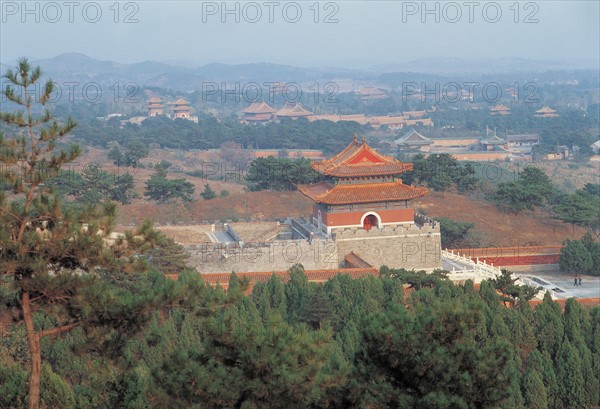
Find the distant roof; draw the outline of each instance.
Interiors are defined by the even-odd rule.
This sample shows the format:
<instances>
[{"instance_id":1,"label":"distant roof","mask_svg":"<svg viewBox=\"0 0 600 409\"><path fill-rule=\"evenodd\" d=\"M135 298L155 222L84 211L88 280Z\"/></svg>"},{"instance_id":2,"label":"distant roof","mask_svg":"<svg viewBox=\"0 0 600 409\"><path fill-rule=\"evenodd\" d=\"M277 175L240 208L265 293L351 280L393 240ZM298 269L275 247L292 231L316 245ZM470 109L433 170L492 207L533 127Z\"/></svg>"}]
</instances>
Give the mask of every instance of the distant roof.
<instances>
[{"instance_id":1,"label":"distant roof","mask_svg":"<svg viewBox=\"0 0 600 409\"><path fill-rule=\"evenodd\" d=\"M368 121L369 124L390 125L399 124L403 125L405 123L405 119L404 116L372 116Z\"/></svg>"},{"instance_id":2,"label":"distant roof","mask_svg":"<svg viewBox=\"0 0 600 409\"><path fill-rule=\"evenodd\" d=\"M506 144L506 140L505 140L501 138L496 135L495 135L490 138L483 140L482 141L483 144L496 145L501 145Z\"/></svg>"},{"instance_id":3,"label":"distant roof","mask_svg":"<svg viewBox=\"0 0 600 409\"><path fill-rule=\"evenodd\" d=\"M537 134L519 134L515 135L506 135L506 139L508 142L529 141L539 141L539 135Z\"/></svg>"},{"instance_id":4,"label":"distant roof","mask_svg":"<svg viewBox=\"0 0 600 409\"><path fill-rule=\"evenodd\" d=\"M362 184L334 184L327 182L320 182L315 184L298 186L298 189L304 194L316 202L325 204L336 205L343 204L366 203L409 200L426 195L427 189L423 187L416 187L405 185L399 180L392 182Z\"/></svg>"},{"instance_id":5,"label":"distant roof","mask_svg":"<svg viewBox=\"0 0 600 409\"><path fill-rule=\"evenodd\" d=\"M189 105L190 103L186 100L182 98L180 98L170 104L177 105Z\"/></svg>"},{"instance_id":6,"label":"distant roof","mask_svg":"<svg viewBox=\"0 0 600 409\"><path fill-rule=\"evenodd\" d=\"M544 107L536 111L536 113L555 113L557 112L553 109L547 106L544 106Z\"/></svg>"},{"instance_id":7,"label":"distant roof","mask_svg":"<svg viewBox=\"0 0 600 409\"><path fill-rule=\"evenodd\" d=\"M394 141L398 144L411 145L428 145L432 143L431 139L424 136L412 128L410 131L400 138Z\"/></svg>"},{"instance_id":8,"label":"distant roof","mask_svg":"<svg viewBox=\"0 0 600 409\"><path fill-rule=\"evenodd\" d=\"M423 110L421 111L407 111L403 112L403 116L413 118L419 118L423 117L426 113L427 112Z\"/></svg>"},{"instance_id":9,"label":"distant roof","mask_svg":"<svg viewBox=\"0 0 600 409\"><path fill-rule=\"evenodd\" d=\"M431 118L419 118L417 119L407 119L405 120L405 124L409 126L414 125L418 125L429 126L433 125L433 123Z\"/></svg>"},{"instance_id":10,"label":"distant roof","mask_svg":"<svg viewBox=\"0 0 600 409\"><path fill-rule=\"evenodd\" d=\"M367 118L362 114L341 115L329 114L323 114L319 115L312 115L308 116L308 120L312 122L319 120L327 120L332 122L347 121L353 121L363 125L367 123Z\"/></svg>"},{"instance_id":11,"label":"distant roof","mask_svg":"<svg viewBox=\"0 0 600 409\"><path fill-rule=\"evenodd\" d=\"M248 114L263 114L272 113L276 112L276 109L275 109L270 106L264 101L255 101L249 106L241 112Z\"/></svg>"},{"instance_id":12,"label":"distant roof","mask_svg":"<svg viewBox=\"0 0 600 409\"><path fill-rule=\"evenodd\" d=\"M311 167L321 174L337 177L348 177L382 175L393 175L412 170L412 163L404 163L399 161L392 157L382 155L368 145L363 136L363 141L359 142L355 135L353 140L349 145L336 155L324 161L311 163Z\"/></svg>"},{"instance_id":13,"label":"distant roof","mask_svg":"<svg viewBox=\"0 0 600 409\"><path fill-rule=\"evenodd\" d=\"M493 107L489 109L492 111L508 111L511 109L506 106L502 104L498 104Z\"/></svg>"},{"instance_id":14,"label":"distant roof","mask_svg":"<svg viewBox=\"0 0 600 409\"><path fill-rule=\"evenodd\" d=\"M358 92L359 94L367 96L368 95L385 95L385 93L381 90L375 87L364 87L366 88L361 88Z\"/></svg>"},{"instance_id":15,"label":"distant roof","mask_svg":"<svg viewBox=\"0 0 600 409\"><path fill-rule=\"evenodd\" d=\"M257 121L255 122L262 121L268 121L272 119L272 113L266 113L260 114L256 113L258 114L250 114L253 116L246 118L245 119L245 120L250 121Z\"/></svg>"},{"instance_id":16,"label":"distant roof","mask_svg":"<svg viewBox=\"0 0 600 409\"><path fill-rule=\"evenodd\" d=\"M312 112L307 110L299 103L294 104L286 103L283 108L276 112L276 116L292 117L307 116L312 115Z\"/></svg>"}]
</instances>

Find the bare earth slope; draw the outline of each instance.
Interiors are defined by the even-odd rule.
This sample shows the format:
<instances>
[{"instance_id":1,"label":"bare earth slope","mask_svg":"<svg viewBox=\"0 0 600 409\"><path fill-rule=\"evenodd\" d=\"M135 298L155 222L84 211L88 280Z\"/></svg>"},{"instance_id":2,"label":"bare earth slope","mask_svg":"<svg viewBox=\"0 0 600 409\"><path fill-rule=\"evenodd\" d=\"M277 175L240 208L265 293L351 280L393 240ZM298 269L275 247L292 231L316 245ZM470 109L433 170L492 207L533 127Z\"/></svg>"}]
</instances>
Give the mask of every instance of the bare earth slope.
<instances>
[{"instance_id":1,"label":"bare earth slope","mask_svg":"<svg viewBox=\"0 0 600 409\"><path fill-rule=\"evenodd\" d=\"M552 218L540 211L524 212L517 215L502 212L492 203L476 197L470 197L454 193L432 193L414 204L416 208L423 209L429 217L447 217L454 220L474 223L479 234L482 246L516 246L561 244L566 238L571 238L572 227ZM160 224L199 224L205 222L211 223L216 220L239 219L249 220L253 218L258 221L291 216L308 216L311 211L311 202L299 192L250 192L237 193L225 198L217 198L209 201L201 200L189 203L179 202L160 204L137 201L133 204L121 207L120 214L121 223L127 225L140 223L144 218L149 218ZM575 237L579 238L584 233L583 229L575 228Z\"/></svg>"}]
</instances>

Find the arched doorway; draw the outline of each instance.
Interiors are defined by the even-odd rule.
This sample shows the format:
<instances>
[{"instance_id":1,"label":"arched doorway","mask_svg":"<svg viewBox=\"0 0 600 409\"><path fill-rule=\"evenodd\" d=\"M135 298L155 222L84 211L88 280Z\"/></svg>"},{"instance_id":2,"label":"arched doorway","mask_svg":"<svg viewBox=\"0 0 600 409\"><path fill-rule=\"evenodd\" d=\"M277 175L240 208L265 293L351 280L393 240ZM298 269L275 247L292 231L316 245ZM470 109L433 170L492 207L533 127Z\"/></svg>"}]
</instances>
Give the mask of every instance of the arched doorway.
<instances>
[{"instance_id":1,"label":"arched doorway","mask_svg":"<svg viewBox=\"0 0 600 409\"><path fill-rule=\"evenodd\" d=\"M363 224L363 228L367 231L368 231L373 227L378 227L378 218L373 214L368 214L364 219Z\"/></svg>"}]
</instances>

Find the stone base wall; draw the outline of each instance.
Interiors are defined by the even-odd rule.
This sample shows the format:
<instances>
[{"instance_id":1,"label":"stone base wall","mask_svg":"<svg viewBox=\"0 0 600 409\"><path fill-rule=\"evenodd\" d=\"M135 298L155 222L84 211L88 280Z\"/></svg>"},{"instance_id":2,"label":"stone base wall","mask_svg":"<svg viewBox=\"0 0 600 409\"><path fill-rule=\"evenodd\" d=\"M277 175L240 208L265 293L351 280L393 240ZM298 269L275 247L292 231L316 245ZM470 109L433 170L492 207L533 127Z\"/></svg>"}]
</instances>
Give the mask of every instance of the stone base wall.
<instances>
[{"instance_id":1,"label":"stone base wall","mask_svg":"<svg viewBox=\"0 0 600 409\"><path fill-rule=\"evenodd\" d=\"M434 227L428 224L422 226L415 224L400 224L367 231L360 228L349 228L335 229L330 240L315 239L311 244L306 240L278 240L267 243L253 243L242 246L213 243L191 246L187 249L191 255L190 264L196 267L201 273L256 272L285 271L298 262L307 270L326 270L344 267L344 257L352 251L376 268L385 265L393 268L420 269L430 271L442 267L441 252L441 238L438 224Z\"/></svg>"},{"instance_id":2,"label":"stone base wall","mask_svg":"<svg viewBox=\"0 0 600 409\"><path fill-rule=\"evenodd\" d=\"M197 268L202 273L228 273L232 271L241 272L253 272L286 271L294 264L300 263L308 270L318 270L337 269L340 265L337 244L330 240L324 241L316 240L310 243L306 240L277 240L269 243L262 243L258 246L245 245L241 248L231 246L227 247L221 244L202 244L187 249L192 256L189 263Z\"/></svg>"},{"instance_id":3,"label":"stone base wall","mask_svg":"<svg viewBox=\"0 0 600 409\"><path fill-rule=\"evenodd\" d=\"M439 224L434 227L428 224L422 226L415 224L401 224L393 226L385 226L381 229L372 229L368 231L359 228L355 229L336 229L332 234L335 238L339 254L343 256L352 251L372 265L378 268L384 265L393 268L400 268L432 271L437 268L442 268L441 249L441 238Z\"/></svg>"}]
</instances>

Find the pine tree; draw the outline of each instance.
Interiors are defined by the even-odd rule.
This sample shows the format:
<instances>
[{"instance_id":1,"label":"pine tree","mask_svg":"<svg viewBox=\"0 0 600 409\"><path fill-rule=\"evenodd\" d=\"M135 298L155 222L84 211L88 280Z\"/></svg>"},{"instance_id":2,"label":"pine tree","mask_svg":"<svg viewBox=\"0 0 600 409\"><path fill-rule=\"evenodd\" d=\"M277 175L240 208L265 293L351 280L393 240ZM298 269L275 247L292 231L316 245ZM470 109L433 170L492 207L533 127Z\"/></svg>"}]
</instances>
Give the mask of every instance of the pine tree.
<instances>
[{"instance_id":1,"label":"pine tree","mask_svg":"<svg viewBox=\"0 0 600 409\"><path fill-rule=\"evenodd\" d=\"M535 331L538 341L538 346L541 352L547 352L552 359L555 359L559 346L564 334L564 325L561 311L559 306L552 300L551 295L547 292L544 296L543 303L536 308L534 312Z\"/></svg>"},{"instance_id":2,"label":"pine tree","mask_svg":"<svg viewBox=\"0 0 600 409\"><path fill-rule=\"evenodd\" d=\"M600 312L600 308L596 307L591 311L591 341L592 363L592 370L595 375L600 377ZM597 399L594 405L600 406L600 391L597 391Z\"/></svg>"},{"instance_id":3,"label":"pine tree","mask_svg":"<svg viewBox=\"0 0 600 409\"><path fill-rule=\"evenodd\" d=\"M523 378L523 394L525 407L529 409L548 409L548 400L545 387L540 374L536 369L529 369L525 374Z\"/></svg>"},{"instance_id":4,"label":"pine tree","mask_svg":"<svg viewBox=\"0 0 600 409\"><path fill-rule=\"evenodd\" d=\"M593 264L591 254L582 242L578 240L566 240L564 247L561 250L561 254L559 260L560 269L564 272L574 274L585 274L592 268Z\"/></svg>"},{"instance_id":5,"label":"pine tree","mask_svg":"<svg viewBox=\"0 0 600 409\"><path fill-rule=\"evenodd\" d=\"M320 407L319 403L327 397L329 391L345 382L345 369L331 360L335 355L335 344L331 343L331 335L324 331L308 331L304 328L295 329L275 314L268 316L264 326L259 322L248 323L242 319L235 306L229 306L209 319L206 326L207 334L201 345L186 351L175 351L153 374L154 387L152 399L154 407L185 408L195 407L288 408Z\"/></svg>"},{"instance_id":6,"label":"pine tree","mask_svg":"<svg viewBox=\"0 0 600 409\"><path fill-rule=\"evenodd\" d=\"M309 324L315 329L321 329L325 322L330 322L332 315L330 301L321 284L317 284L312 290L303 308L301 315L302 321L303 321Z\"/></svg>"},{"instance_id":7,"label":"pine tree","mask_svg":"<svg viewBox=\"0 0 600 409\"><path fill-rule=\"evenodd\" d=\"M309 293L309 284L302 265L296 264L289 269L290 278L285 287L285 291L287 303L287 315L290 323L295 323L299 321L304 311Z\"/></svg>"},{"instance_id":8,"label":"pine tree","mask_svg":"<svg viewBox=\"0 0 600 409\"><path fill-rule=\"evenodd\" d=\"M215 198L216 198L216 194L214 190L212 189L208 183L206 183L203 191L200 195L204 200L211 200Z\"/></svg>"},{"instance_id":9,"label":"pine tree","mask_svg":"<svg viewBox=\"0 0 600 409\"><path fill-rule=\"evenodd\" d=\"M585 397L584 402L586 406L591 405L598 401L599 386L598 379L599 374L595 373L593 369L593 364L592 353L590 349L591 343L585 338L592 334L591 327L588 314L574 298L567 299L565 310L565 335L572 345L577 351L577 353L581 360L581 367L584 380Z\"/></svg>"},{"instance_id":10,"label":"pine tree","mask_svg":"<svg viewBox=\"0 0 600 409\"><path fill-rule=\"evenodd\" d=\"M137 329L143 324L146 307L152 299L149 288L135 283L145 280L143 276L134 273L146 269L145 265L138 257L144 250L146 243L144 236L130 232L118 240L111 236L116 207L109 205L70 211L64 211L59 198L43 182L57 175L65 164L76 159L80 151L78 147L72 146L57 151L56 147L60 139L76 126L70 119L63 123L55 120L47 109L39 116L35 115L31 89L37 86L42 76L40 68L32 69L26 59L20 59L16 71L8 70L5 77L10 84L1 94L24 110L14 113L0 112L1 121L18 128L6 138L0 134L0 178L12 184L13 194L9 199L4 192L0 192L0 274L8 279L20 298L19 308L25 324L30 366L28 404L30 409L38 409L40 404L40 385L43 381L42 372L41 339L65 333L77 327L95 328L97 335L106 327L120 328L121 336ZM53 81L46 81L38 100L44 109L54 89ZM34 314L51 316L55 325L51 327L39 327L34 320Z\"/></svg>"},{"instance_id":11,"label":"pine tree","mask_svg":"<svg viewBox=\"0 0 600 409\"><path fill-rule=\"evenodd\" d=\"M559 401L560 407L567 409L579 409L585 407L585 384L581 360L577 353L577 351L571 344L568 339L565 339L562 344L558 352L556 363L557 380L559 387Z\"/></svg>"}]
</instances>

